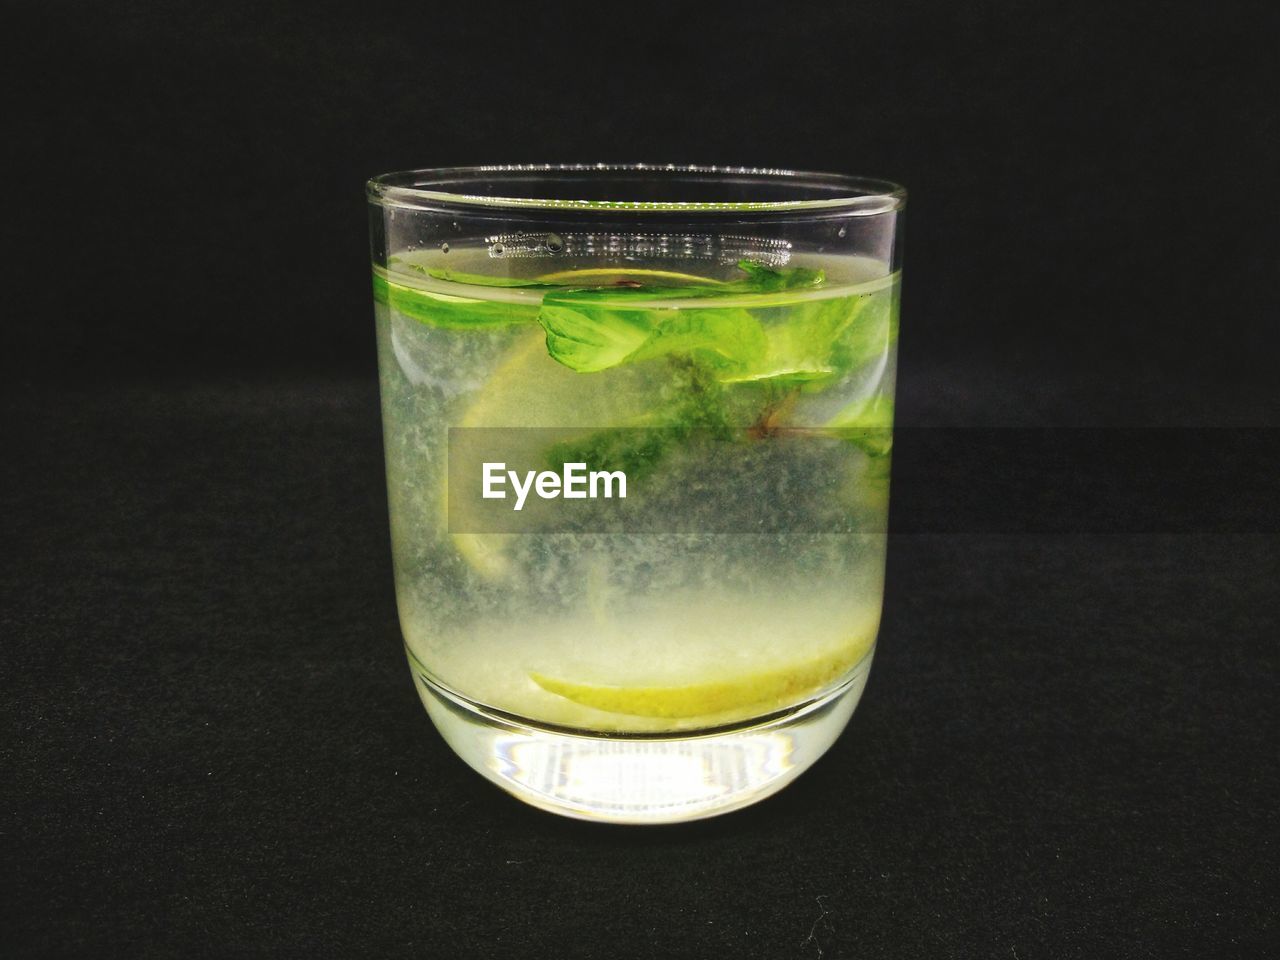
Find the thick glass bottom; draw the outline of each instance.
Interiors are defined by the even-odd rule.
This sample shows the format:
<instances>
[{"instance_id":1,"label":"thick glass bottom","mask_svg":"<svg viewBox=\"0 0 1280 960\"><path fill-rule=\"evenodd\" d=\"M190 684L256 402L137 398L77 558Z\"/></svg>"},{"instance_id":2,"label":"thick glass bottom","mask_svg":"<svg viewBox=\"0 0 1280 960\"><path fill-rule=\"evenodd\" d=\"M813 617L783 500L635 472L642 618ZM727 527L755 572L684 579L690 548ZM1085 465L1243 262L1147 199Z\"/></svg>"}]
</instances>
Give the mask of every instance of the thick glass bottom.
<instances>
[{"instance_id":1,"label":"thick glass bottom","mask_svg":"<svg viewBox=\"0 0 1280 960\"><path fill-rule=\"evenodd\" d=\"M653 735L601 734L546 727L483 707L441 687L414 670L415 683L429 715L448 744L471 767L519 799L547 811L584 820L634 824L676 823L718 815L753 804L785 787L824 754L845 727L863 692L872 660L868 655L838 689L786 711L750 722L712 730Z\"/></svg>"}]
</instances>

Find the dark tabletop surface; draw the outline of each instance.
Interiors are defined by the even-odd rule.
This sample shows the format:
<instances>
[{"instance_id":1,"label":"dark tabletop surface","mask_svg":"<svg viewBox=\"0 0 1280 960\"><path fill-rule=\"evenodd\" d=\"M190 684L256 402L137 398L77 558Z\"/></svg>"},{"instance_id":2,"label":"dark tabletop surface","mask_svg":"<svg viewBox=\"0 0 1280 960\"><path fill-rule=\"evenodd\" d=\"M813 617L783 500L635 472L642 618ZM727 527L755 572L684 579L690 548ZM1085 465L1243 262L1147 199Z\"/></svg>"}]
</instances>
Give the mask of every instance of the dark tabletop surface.
<instances>
[{"instance_id":1,"label":"dark tabletop surface","mask_svg":"<svg viewBox=\"0 0 1280 960\"><path fill-rule=\"evenodd\" d=\"M978 518L946 527L928 521L928 487L903 487L890 548L886 615L873 680L847 732L813 769L775 798L721 819L665 828L620 828L569 821L525 807L474 775L444 746L419 705L402 658L392 590L373 377L358 380L13 391L6 401L5 700L1 794L4 956L926 957L1164 957L1216 946L1224 956L1250 956L1276 936L1271 881L1277 806L1275 680L1279 536L1234 520L1221 528L1008 531ZM932 377L904 377L902 405L922 422L945 416ZM932 488L965 508L964 485L946 477ZM1020 483L1053 488L1048 469Z\"/></svg>"}]
</instances>

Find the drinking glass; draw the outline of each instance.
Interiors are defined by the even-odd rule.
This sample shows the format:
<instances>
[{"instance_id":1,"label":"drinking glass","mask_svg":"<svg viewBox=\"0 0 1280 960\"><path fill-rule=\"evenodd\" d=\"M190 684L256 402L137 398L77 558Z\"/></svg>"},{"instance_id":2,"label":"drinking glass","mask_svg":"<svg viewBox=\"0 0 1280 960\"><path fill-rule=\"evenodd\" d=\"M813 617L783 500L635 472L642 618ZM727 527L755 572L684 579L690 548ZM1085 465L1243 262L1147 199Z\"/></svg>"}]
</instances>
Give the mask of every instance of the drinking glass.
<instances>
[{"instance_id":1,"label":"drinking glass","mask_svg":"<svg viewBox=\"0 0 1280 960\"><path fill-rule=\"evenodd\" d=\"M376 176L368 185L378 356L397 605L412 676L432 722L459 757L485 777L531 805L578 818L631 823L675 822L718 814L758 801L789 783L823 754L845 727L868 679L881 613L896 350L902 188L866 178L754 168L598 164L526 165L420 170Z\"/></svg>"}]
</instances>

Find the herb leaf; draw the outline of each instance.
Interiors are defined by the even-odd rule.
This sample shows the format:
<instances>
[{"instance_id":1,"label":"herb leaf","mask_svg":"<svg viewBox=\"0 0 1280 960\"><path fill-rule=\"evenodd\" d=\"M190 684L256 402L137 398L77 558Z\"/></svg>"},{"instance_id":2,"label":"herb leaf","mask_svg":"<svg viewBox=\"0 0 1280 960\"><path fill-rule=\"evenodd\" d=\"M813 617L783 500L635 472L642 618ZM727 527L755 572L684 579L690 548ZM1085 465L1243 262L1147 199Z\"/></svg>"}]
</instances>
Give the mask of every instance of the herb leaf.
<instances>
[{"instance_id":1,"label":"herb leaf","mask_svg":"<svg viewBox=\"0 0 1280 960\"><path fill-rule=\"evenodd\" d=\"M802 382L826 379L851 368L848 361L852 351L840 351L839 343L846 331L858 323L871 298L856 295L795 303L761 312L770 322L765 327L767 346L759 362L729 372L723 379L727 382L774 380L786 382Z\"/></svg>"},{"instance_id":2,"label":"herb leaf","mask_svg":"<svg viewBox=\"0 0 1280 960\"><path fill-rule=\"evenodd\" d=\"M836 414L826 425L827 430L859 447L869 456L875 458L882 457L889 453L892 447L892 432L894 405L892 397L881 393L877 393L872 396L854 401Z\"/></svg>"},{"instance_id":3,"label":"herb leaf","mask_svg":"<svg viewBox=\"0 0 1280 960\"><path fill-rule=\"evenodd\" d=\"M505 325L516 322L528 322L536 319L538 307L535 301L526 304L483 300L440 293L401 285L375 272L372 277L373 299L389 306L398 313L412 318L430 326L458 329Z\"/></svg>"},{"instance_id":4,"label":"herb leaf","mask_svg":"<svg viewBox=\"0 0 1280 960\"><path fill-rule=\"evenodd\" d=\"M857 368L883 353L897 338L896 289L892 289L861 298L863 302L853 322L843 328L833 342L831 362L837 369L845 371Z\"/></svg>"},{"instance_id":5,"label":"herb leaf","mask_svg":"<svg viewBox=\"0 0 1280 960\"><path fill-rule=\"evenodd\" d=\"M728 439L735 435L734 424L735 410L726 391L703 366L672 358L673 380L679 385L666 402L629 425L600 429L582 437L556 443L547 450L546 461L553 470L560 470L567 462L587 462L594 469L622 470L635 483L651 474L661 461L673 448L682 445L696 430L716 439Z\"/></svg>"},{"instance_id":6,"label":"herb leaf","mask_svg":"<svg viewBox=\"0 0 1280 960\"><path fill-rule=\"evenodd\" d=\"M818 286L825 282L825 271L795 267L775 269L747 260L742 260L737 263L738 268L748 274L747 279L732 282L724 285L726 287L742 287L752 292L764 293Z\"/></svg>"},{"instance_id":7,"label":"herb leaf","mask_svg":"<svg viewBox=\"0 0 1280 960\"><path fill-rule=\"evenodd\" d=\"M410 267L432 278L454 283L503 288L549 288L557 285L536 279L531 279L467 273L444 268L428 268L409 263Z\"/></svg>"},{"instance_id":8,"label":"herb leaf","mask_svg":"<svg viewBox=\"0 0 1280 960\"><path fill-rule=\"evenodd\" d=\"M626 307L629 296L644 301L675 299L702 299L739 294L757 294L820 285L824 280L823 271L798 268L776 270L743 260L739 265L747 277L711 287L673 287L627 291L615 289L568 290L545 295L538 318L547 333L548 352L554 359L579 372L596 372L623 364L668 355L686 356L710 367L725 382L766 379L778 376L809 380L831 372L825 364L808 356L800 357L790 343L774 343L792 336L789 319L777 335L768 334L752 311L744 308L687 307L673 311L651 306ZM801 304L790 307L783 316L790 318L796 310L844 323L842 312L823 311L820 305ZM826 320L801 339L819 341L825 350L832 341L831 320ZM807 343L801 352L814 353Z\"/></svg>"},{"instance_id":9,"label":"herb leaf","mask_svg":"<svg viewBox=\"0 0 1280 960\"><path fill-rule=\"evenodd\" d=\"M688 356L725 372L740 369L761 361L769 344L760 323L747 309L687 308L677 310L619 305L618 298L593 291L571 291L544 297L538 319L546 331L548 352L554 359L579 372L595 372L627 363L670 355Z\"/></svg>"},{"instance_id":10,"label":"herb leaf","mask_svg":"<svg viewBox=\"0 0 1280 960\"><path fill-rule=\"evenodd\" d=\"M554 359L578 372L597 372L627 362L655 332L656 324L652 310L591 308L574 297L572 293L545 296L537 317L546 332L548 353Z\"/></svg>"}]
</instances>

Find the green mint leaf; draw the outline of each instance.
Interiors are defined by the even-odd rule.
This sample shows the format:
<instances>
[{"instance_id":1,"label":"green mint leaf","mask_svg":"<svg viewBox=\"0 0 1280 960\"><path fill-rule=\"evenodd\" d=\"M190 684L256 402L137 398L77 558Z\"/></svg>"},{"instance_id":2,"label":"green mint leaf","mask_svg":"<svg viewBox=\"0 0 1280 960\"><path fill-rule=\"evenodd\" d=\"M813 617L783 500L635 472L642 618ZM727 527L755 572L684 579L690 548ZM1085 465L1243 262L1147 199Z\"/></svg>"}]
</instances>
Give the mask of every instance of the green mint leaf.
<instances>
[{"instance_id":1,"label":"green mint leaf","mask_svg":"<svg viewBox=\"0 0 1280 960\"><path fill-rule=\"evenodd\" d=\"M800 383L826 379L848 368L836 354L838 342L846 330L857 324L867 302L868 297L850 296L798 302L767 311L772 322L764 327L767 345L759 362L729 372L722 378L727 382L776 380Z\"/></svg>"},{"instance_id":2,"label":"green mint leaf","mask_svg":"<svg viewBox=\"0 0 1280 960\"><path fill-rule=\"evenodd\" d=\"M820 287L825 281L825 271L802 268L770 268L744 259L736 266L747 275L733 280L668 287L637 287L632 294L645 300L714 298L718 297L758 295ZM611 291L599 290L607 296ZM616 288L611 295L617 295Z\"/></svg>"},{"instance_id":3,"label":"green mint leaf","mask_svg":"<svg viewBox=\"0 0 1280 960\"><path fill-rule=\"evenodd\" d=\"M892 397L877 392L873 396L854 401L836 414L826 425L827 430L859 447L869 456L874 458L883 457L891 451L894 405Z\"/></svg>"},{"instance_id":4,"label":"green mint leaf","mask_svg":"<svg viewBox=\"0 0 1280 960\"><path fill-rule=\"evenodd\" d=\"M653 332L636 352L634 359L638 360L661 356L688 356L718 371L729 371L756 364L762 360L768 348L767 338L759 322L747 309L703 308L684 308L661 316Z\"/></svg>"},{"instance_id":5,"label":"green mint leaf","mask_svg":"<svg viewBox=\"0 0 1280 960\"><path fill-rule=\"evenodd\" d=\"M721 370L735 370L761 361L767 348L767 339L757 320L746 309L692 308L669 310L626 306L617 296L603 297L596 291L570 291L545 296L538 317L547 333L548 353L556 360L580 372L597 372L626 363L666 356L687 356Z\"/></svg>"},{"instance_id":6,"label":"green mint leaf","mask_svg":"<svg viewBox=\"0 0 1280 960\"><path fill-rule=\"evenodd\" d=\"M731 282L726 287L742 286L745 292L773 292L819 286L825 282L825 271L797 267L779 268L772 268L747 260L742 260L737 263L738 268L748 274L747 279Z\"/></svg>"},{"instance_id":7,"label":"green mint leaf","mask_svg":"<svg viewBox=\"0 0 1280 960\"><path fill-rule=\"evenodd\" d=\"M375 272L372 277L374 301L386 304L396 312L432 326L459 329L504 325L517 322L528 322L536 319L538 307L535 301L525 304L490 301L439 293L401 285Z\"/></svg>"},{"instance_id":8,"label":"green mint leaf","mask_svg":"<svg viewBox=\"0 0 1280 960\"><path fill-rule=\"evenodd\" d=\"M831 361L834 367L840 370L851 370L861 366L882 354L897 338L896 288L860 298L863 301L853 322L841 329L834 342L831 354Z\"/></svg>"},{"instance_id":9,"label":"green mint leaf","mask_svg":"<svg viewBox=\"0 0 1280 960\"><path fill-rule=\"evenodd\" d=\"M675 444L676 438L672 431L664 429L626 428L609 428L594 432L583 438L555 443L546 453L546 463L552 470L561 471L566 463L586 463L591 470L622 470L633 484L640 482L654 471L667 451Z\"/></svg>"},{"instance_id":10,"label":"green mint leaf","mask_svg":"<svg viewBox=\"0 0 1280 960\"><path fill-rule=\"evenodd\" d=\"M733 295L765 293L820 285L825 279L822 271L799 268L773 269L745 260L738 263L746 278L711 286L688 286L657 288L568 290L545 295L538 318L546 331L548 351L553 358L578 372L596 372L623 364L668 355L685 355L712 366L725 381L763 379L779 375L809 380L830 373L824 365L807 357L801 363L787 353L771 363L766 361L772 344L759 322L748 309L701 308L691 307L671 311L626 306L626 300L702 299Z\"/></svg>"},{"instance_id":11,"label":"green mint leaf","mask_svg":"<svg viewBox=\"0 0 1280 960\"><path fill-rule=\"evenodd\" d=\"M659 321L656 310L611 309L582 302L571 293L545 296L537 317L546 332L548 353L554 359L578 372L598 372L626 362L653 336Z\"/></svg>"},{"instance_id":12,"label":"green mint leaf","mask_svg":"<svg viewBox=\"0 0 1280 960\"><path fill-rule=\"evenodd\" d=\"M429 268L414 264L408 264L411 268L432 278L450 282L480 286L504 288L548 288L556 285L534 279L529 279L468 273L452 270L448 268Z\"/></svg>"},{"instance_id":13,"label":"green mint leaf","mask_svg":"<svg viewBox=\"0 0 1280 960\"><path fill-rule=\"evenodd\" d=\"M729 439L735 435L733 419L742 416L713 375L702 365L671 357L672 377L675 387L669 399L629 425L597 430L583 437L556 443L546 452L546 460L551 469L559 471L568 462L586 462L590 469L623 470L631 482L639 482L651 474L671 450L682 445L696 429L718 439Z\"/></svg>"}]
</instances>

